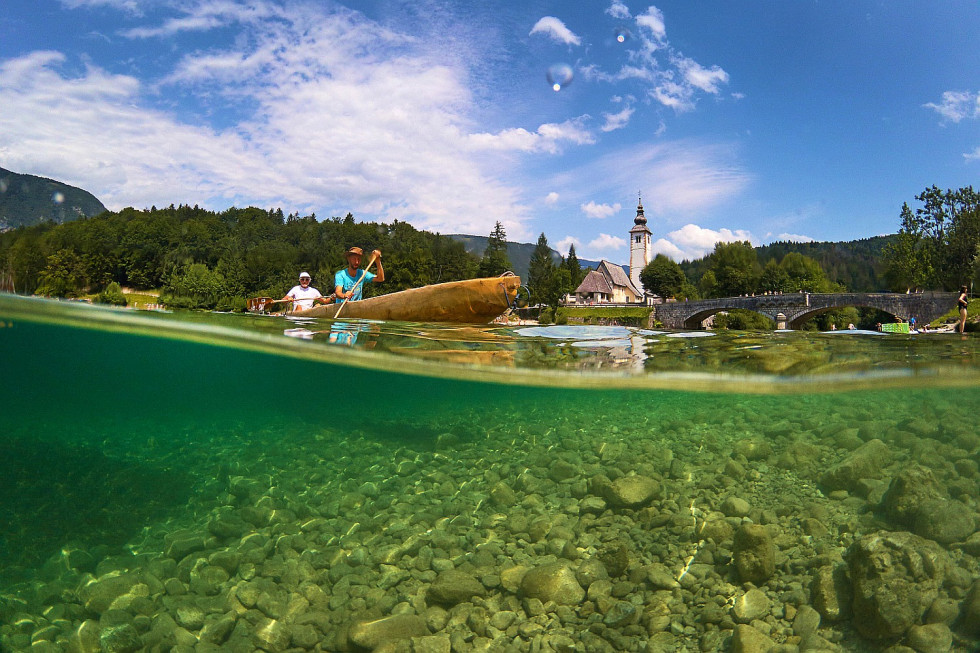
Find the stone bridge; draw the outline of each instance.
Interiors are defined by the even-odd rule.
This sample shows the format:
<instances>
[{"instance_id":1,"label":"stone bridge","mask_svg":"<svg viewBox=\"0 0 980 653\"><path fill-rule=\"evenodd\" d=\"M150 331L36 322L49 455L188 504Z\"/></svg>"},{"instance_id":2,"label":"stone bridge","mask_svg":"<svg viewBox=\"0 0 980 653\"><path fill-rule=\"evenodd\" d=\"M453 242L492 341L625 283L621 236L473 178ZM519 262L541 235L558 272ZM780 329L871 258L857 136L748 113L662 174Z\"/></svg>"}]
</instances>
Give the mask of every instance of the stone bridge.
<instances>
[{"instance_id":1,"label":"stone bridge","mask_svg":"<svg viewBox=\"0 0 980 653\"><path fill-rule=\"evenodd\" d=\"M672 302L656 305L651 317L661 322L666 328L681 329L700 328L703 321L718 312L736 309L745 309L760 313L790 328L798 328L804 322L817 315L831 310L848 307L868 307L886 312L904 321L913 316L921 323L928 323L955 307L957 294L945 292L925 292L912 294L900 293L836 293L830 294L794 293L713 299L685 302Z\"/></svg>"}]
</instances>

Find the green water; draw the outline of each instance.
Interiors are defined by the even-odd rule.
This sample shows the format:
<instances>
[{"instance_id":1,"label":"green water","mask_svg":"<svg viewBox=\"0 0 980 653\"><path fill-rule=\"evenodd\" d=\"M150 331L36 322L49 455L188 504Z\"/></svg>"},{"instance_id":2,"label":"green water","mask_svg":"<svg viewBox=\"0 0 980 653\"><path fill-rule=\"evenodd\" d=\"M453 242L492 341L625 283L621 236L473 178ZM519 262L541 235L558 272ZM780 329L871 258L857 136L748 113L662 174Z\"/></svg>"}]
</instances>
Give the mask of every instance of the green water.
<instances>
[{"instance_id":1,"label":"green water","mask_svg":"<svg viewBox=\"0 0 980 653\"><path fill-rule=\"evenodd\" d=\"M628 329L523 330L520 326L458 329L438 325L294 323L279 317L140 313L0 296L0 450L4 471L0 496L0 622L22 624L0 629L3 650L25 650L34 638L65 650L86 618L107 626L105 613L85 607L84 582L123 570L154 570L176 539L208 538L203 553L178 556L175 577L203 597L223 596L262 574L262 564L223 574L214 588L196 591L189 568L219 551L243 551L248 536L297 541L268 554L282 565L326 554L331 562L305 571L331 601L315 631L322 650L341 650L340 632L356 621L422 611L414 597L448 564L483 579L489 598L479 599L483 613L516 612L523 629L448 625L427 635L451 638L469 628L467 645L531 647L534 637L567 637L581 649L637 650L641 642L659 642L663 650L728 650L735 625L720 617L747 588L732 565L731 529L744 522L762 523L772 531L777 568L761 587L772 605L755 626L777 643L799 644L792 617L814 601L812 585L821 565L841 565L849 547L866 534L917 530L942 552L948 570L910 626L941 622L953 639L952 650L973 651L980 641L966 618L980 572L980 543L977 536L980 369L976 339L952 335L728 334L699 338ZM627 561L621 573L578 604L573 614L538 615L500 581L509 567L559 560L578 570L587 560L621 550ZM934 499L967 525L948 537L918 517L896 518L880 502L893 479L909 469L924 470ZM880 650L918 635L905 628L900 635L877 639L858 632L849 613L832 622L825 613L819 634L841 650ZM594 506L604 483L636 474L657 480L661 492L643 507ZM297 619L291 645L265 642L248 611L235 615L241 629L221 641L229 649L304 650ZM838 483L828 472L873 440L883 447L876 466ZM150 588L150 608L129 610L130 620L150 649L148 618L175 608ZM654 567L684 581L665 593L645 578ZM609 617L610 602L631 603L641 616L619 623ZM383 556L415 537L429 542L397 559ZM224 519L244 523L245 532L227 533L213 526ZM284 574L273 574L278 592L299 592ZM393 585L387 579L400 564L412 577ZM733 496L748 502L745 514L724 503ZM208 622L229 610L221 604Z\"/></svg>"}]
</instances>

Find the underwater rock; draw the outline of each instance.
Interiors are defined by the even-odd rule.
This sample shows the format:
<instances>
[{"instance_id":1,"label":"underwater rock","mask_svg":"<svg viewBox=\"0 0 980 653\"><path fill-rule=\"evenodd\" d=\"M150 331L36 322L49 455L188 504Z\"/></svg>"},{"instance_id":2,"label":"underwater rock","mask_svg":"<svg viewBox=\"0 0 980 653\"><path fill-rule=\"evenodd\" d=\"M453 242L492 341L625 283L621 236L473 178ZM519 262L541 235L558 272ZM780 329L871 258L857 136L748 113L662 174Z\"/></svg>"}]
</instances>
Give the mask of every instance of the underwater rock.
<instances>
[{"instance_id":1,"label":"underwater rock","mask_svg":"<svg viewBox=\"0 0 980 653\"><path fill-rule=\"evenodd\" d=\"M471 600L475 596L485 596L486 590L482 584L472 575L455 570L442 571L429 588L426 595L430 602L445 606L451 606Z\"/></svg>"},{"instance_id":2,"label":"underwater rock","mask_svg":"<svg viewBox=\"0 0 980 653\"><path fill-rule=\"evenodd\" d=\"M539 599L543 604L552 601L558 605L576 605L581 603L585 596L586 592L579 584L573 572L566 566L560 563L551 563L532 568L522 578L520 589L522 594L526 597Z\"/></svg>"},{"instance_id":3,"label":"underwater rock","mask_svg":"<svg viewBox=\"0 0 980 653\"><path fill-rule=\"evenodd\" d=\"M768 598L762 590L755 589L751 589L741 596L737 598L732 609L732 613L737 623L747 624L757 619L761 619L769 613L770 603Z\"/></svg>"},{"instance_id":4,"label":"underwater rock","mask_svg":"<svg viewBox=\"0 0 980 653\"><path fill-rule=\"evenodd\" d=\"M722 513L729 517L743 517L748 515L751 509L749 502L741 498L730 496L724 500L721 506Z\"/></svg>"},{"instance_id":5,"label":"underwater rock","mask_svg":"<svg viewBox=\"0 0 980 653\"><path fill-rule=\"evenodd\" d=\"M575 571L576 579L583 588L589 588L593 582L609 578L608 572L602 561L597 558L589 558L581 563Z\"/></svg>"},{"instance_id":6,"label":"underwater rock","mask_svg":"<svg viewBox=\"0 0 980 653\"><path fill-rule=\"evenodd\" d=\"M959 501L943 499L930 499L921 503L916 511L913 529L916 534L943 544L950 544L954 542L962 541L974 533L976 529L975 518L969 507Z\"/></svg>"},{"instance_id":7,"label":"underwater rock","mask_svg":"<svg viewBox=\"0 0 980 653\"><path fill-rule=\"evenodd\" d=\"M908 532L880 532L860 537L849 547L845 555L853 585L853 622L858 631L866 637L878 640L903 636L910 627L920 623L925 612L937 597L948 565L946 555L937 544Z\"/></svg>"},{"instance_id":8,"label":"underwater rock","mask_svg":"<svg viewBox=\"0 0 980 653\"><path fill-rule=\"evenodd\" d=\"M348 635L350 642L358 646L370 649L375 649L390 642L428 635L428 630L424 619L416 615L400 614L369 621L357 622L351 626Z\"/></svg>"},{"instance_id":9,"label":"underwater rock","mask_svg":"<svg viewBox=\"0 0 980 653\"><path fill-rule=\"evenodd\" d=\"M636 508L644 506L658 496L661 491L660 483L653 479L642 475L630 475L618 478L602 488L603 493L601 495L610 505L620 508Z\"/></svg>"},{"instance_id":10,"label":"underwater rock","mask_svg":"<svg viewBox=\"0 0 980 653\"><path fill-rule=\"evenodd\" d=\"M195 552L204 550L206 547L206 542L204 536L194 536L184 538L176 539L170 543L166 551L166 556L179 562L188 555Z\"/></svg>"},{"instance_id":11,"label":"underwater rock","mask_svg":"<svg viewBox=\"0 0 980 653\"><path fill-rule=\"evenodd\" d=\"M821 478L821 484L832 490L846 489L853 492L858 489L860 480L866 478L879 478L882 474L884 469L891 463L893 456L887 445L878 439L872 439L852 452L842 461L825 472Z\"/></svg>"},{"instance_id":12,"label":"underwater rock","mask_svg":"<svg viewBox=\"0 0 980 653\"><path fill-rule=\"evenodd\" d=\"M917 512L920 505L927 500L942 498L944 495L931 470L916 464L911 464L902 468L892 479L878 506L880 510L891 520L904 527L912 527Z\"/></svg>"},{"instance_id":13,"label":"underwater rock","mask_svg":"<svg viewBox=\"0 0 980 653\"><path fill-rule=\"evenodd\" d=\"M496 483L490 491L491 498L495 504L501 507L506 508L512 507L517 502L516 494L512 488L501 481Z\"/></svg>"},{"instance_id":14,"label":"underwater rock","mask_svg":"<svg viewBox=\"0 0 980 653\"><path fill-rule=\"evenodd\" d=\"M734 632L732 638L732 653L767 653L776 646L775 641L765 634L749 625L740 624L735 626Z\"/></svg>"},{"instance_id":15,"label":"underwater rock","mask_svg":"<svg viewBox=\"0 0 980 653\"><path fill-rule=\"evenodd\" d=\"M413 637L411 640L413 653L450 653L451 649L451 643L450 636L445 633L440 635L431 635L419 637Z\"/></svg>"},{"instance_id":16,"label":"underwater rock","mask_svg":"<svg viewBox=\"0 0 980 653\"><path fill-rule=\"evenodd\" d=\"M553 464L548 472L548 478L558 483L573 479L578 476L578 471L575 466L563 460L558 460Z\"/></svg>"},{"instance_id":17,"label":"underwater rock","mask_svg":"<svg viewBox=\"0 0 980 653\"><path fill-rule=\"evenodd\" d=\"M771 577L775 570L775 553L772 539L767 529L763 526L756 524L744 524L735 532L734 539L733 556L739 579L743 582L764 583Z\"/></svg>"},{"instance_id":18,"label":"underwater rock","mask_svg":"<svg viewBox=\"0 0 980 653\"><path fill-rule=\"evenodd\" d=\"M735 454L743 457L749 461L755 461L764 460L771 456L773 452L772 446L767 440L753 438L751 439L743 439L734 443L733 450Z\"/></svg>"},{"instance_id":19,"label":"underwater rock","mask_svg":"<svg viewBox=\"0 0 980 653\"><path fill-rule=\"evenodd\" d=\"M816 632L820 626L821 616L818 611L808 605L804 605L799 608L795 617L792 621L792 626L794 634L802 638L804 638Z\"/></svg>"},{"instance_id":20,"label":"underwater rock","mask_svg":"<svg viewBox=\"0 0 980 653\"><path fill-rule=\"evenodd\" d=\"M67 650L71 653L97 653L101 651L100 626L95 620L89 619L82 622L72 633L69 637Z\"/></svg>"},{"instance_id":21,"label":"underwater rock","mask_svg":"<svg viewBox=\"0 0 980 653\"><path fill-rule=\"evenodd\" d=\"M127 594L139 581L137 575L133 573L126 573L118 574L114 572L96 579L92 580L79 587L78 594L89 612L98 614L108 609L114 600L120 596Z\"/></svg>"},{"instance_id":22,"label":"underwater rock","mask_svg":"<svg viewBox=\"0 0 980 653\"><path fill-rule=\"evenodd\" d=\"M960 618L957 623L957 628L967 634L975 637L980 636L980 579L973 582L973 584L962 603Z\"/></svg>"},{"instance_id":23,"label":"underwater rock","mask_svg":"<svg viewBox=\"0 0 980 653\"><path fill-rule=\"evenodd\" d=\"M204 625L200 632L199 636L201 641L215 645L220 645L226 641L236 625L236 619L226 615Z\"/></svg>"},{"instance_id":24,"label":"underwater rock","mask_svg":"<svg viewBox=\"0 0 980 653\"><path fill-rule=\"evenodd\" d=\"M274 653L288 649L291 638L291 634L287 625L276 619L261 618L256 622L252 636L253 641L258 647Z\"/></svg>"},{"instance_id":25,"label":"underwater rock","mask_svg":"<svg viewBox=\"0 0 980 653\"><path fill-rule=\"evenodd\" d=\"M603 623L612 628L617 628L638 622L640 615L636 607L631 602L619 600L614 602L606 612L603 619Z\"/></svg>"},{"instance_id":26,"label":"underwater rock","mask_svg":"<svg viewBox=\"0 0 980 653\"><path fill-rule=\"evenodd\" d=\"M139 633L133 625L128 624L117 626L112 626L102 629L100 635L100 645L104 653L132 653L141 649L142 645Z\"/></svg>"},{"instance_id":27,"label":"underwater rock","mask_svg":"<svg viewBox=\"0 0 980 653\"><path fill-rule=\"evenodd\" d=\"M175 620L178 625L189 630L198 630L203 626L205 618L204 612L197 606L193 604L184 604L177 607L175 611Z\"/></svg>"},{"instance_id":28,"label":"underwater rock","mask_svg":"<svg viewBox=\"0 0 980 653\"><path fill-rule=\"evenodd\" d=\"M610 578L617 578L623 575L628 567L629 563L629 553L625 544L620 543L607 547L599 553L599 558L608 573Z\"/></svg>"},{"instance_id":29,"label":"underwater rock","mask_svg":"<svg viewBox=\"0 0 980 653\"><path fill-rule=\"evenodd\" d=\"M946 624L936 623L937 624L915 625L910 628L906 639L909 645L919 653L946 653L951 650L953 639L952 633Z\"/></svg>"}]
</instances>

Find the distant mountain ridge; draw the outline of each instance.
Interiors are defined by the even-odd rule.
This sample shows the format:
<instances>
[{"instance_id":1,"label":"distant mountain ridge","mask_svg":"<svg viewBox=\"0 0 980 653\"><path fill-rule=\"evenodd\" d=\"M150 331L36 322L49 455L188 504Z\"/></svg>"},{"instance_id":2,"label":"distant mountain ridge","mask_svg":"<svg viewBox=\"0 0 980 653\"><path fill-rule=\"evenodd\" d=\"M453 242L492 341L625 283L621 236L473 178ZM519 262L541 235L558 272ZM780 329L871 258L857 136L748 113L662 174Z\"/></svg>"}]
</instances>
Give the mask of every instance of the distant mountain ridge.
<instances>
[{"instance_id":1,"label":"distant mountain ridge","mask_svg":"<svg viewBox=\"0 0 980 653\"><path fill-rule=\"evenodd\" d=\"M507 241L507 255L512 264L512 271L523 279L526 279L530 259L537 244L529 243L518 243ZM480 256L485 252L489 237L460 234L447 234L448 237L463 243L467 252ZM581 268L595 268L599 265L599 261L594 261L578 258ZM561 253L552 248L552 258L557 265L568 252Z\"/></svg>"},{"instance_id":2,"label":"distant mountain ridge","mask_svg":"<svg viewBox=\"0 0 980 653\"><path fill-rule=\"evenodd\" d=\"M62 223L88 216L94 216L106 211L106 207L90 192L52 179L31 175L16 173L0 167L0 231L37 224L46 221Z\"/></svg>"},{"instance_id":3,"label":"distant mountain ridge","mask_svg":"<svg viewBox=\"0 0 980 653\"><path fill-rule=\"evenodd\" d=\"M856 292L875 292L885 289L883 255L885 247L894 242L897 236L893 234L840 242L775 242L755 248L759 263L764 266L770 258L778 261L789 252L796 252L818 261L831 281L842 283L848 290ZM536 245L528 243L518 243L507 241L507 252L515 273L526 279L530 258ZM681 267L688 279L695 285L710 265L707 254L704 258L681 262ZM467 251L482 257L489 237L459 234L448 234L450 238L463 242ZM579 258L582 268L596 268L600 262ZM557 264L565 254L552 249L553 258ZM623 269L628 273L628 266L622 265Z\"/></svg>"}]
</instances>

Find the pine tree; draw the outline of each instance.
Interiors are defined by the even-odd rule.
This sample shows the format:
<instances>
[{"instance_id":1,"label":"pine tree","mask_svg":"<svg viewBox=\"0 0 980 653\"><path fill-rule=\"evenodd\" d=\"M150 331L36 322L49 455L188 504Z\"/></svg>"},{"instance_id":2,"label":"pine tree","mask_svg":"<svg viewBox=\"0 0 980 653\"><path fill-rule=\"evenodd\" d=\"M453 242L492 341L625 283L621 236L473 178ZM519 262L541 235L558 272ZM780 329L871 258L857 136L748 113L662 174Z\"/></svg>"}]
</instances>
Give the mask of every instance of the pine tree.
<instances>
[{"instance_id":1,"label":"pine tree","mask_svg":"<svg viewBox=\"0 0 980 653\"><path fill-rule=\"evenodd\" d=\"M527 285L535 302L544 301L544 297L549 293L551 283L556 271L551 251L545 234L541 233L529 261Z\"/></svg>"},{"instance_id":2,"label":"pine tree","mask_svg":"<svg viewBox=\"0 0 980 653\"><path fill-rule=\"evenodd\" d=\"M497 276L511 269L512 265L507 255L506 233L501 223L497 221L493 230L489 236L487 246L478 270L478 277L490 277Z\"/></svg>"},{"instance_id":3,"label":"pine tree","mask_svg":"<svg viewBox=\"0 0 980 653\"><path fill-rule=\"evenodd\" d=\"M569 275L570 283L573 290L579 286L584 278L585 274L577 258L575 250L574 244L570 244L568 254L563 264Z\"/></svg>"}]
</instances>

